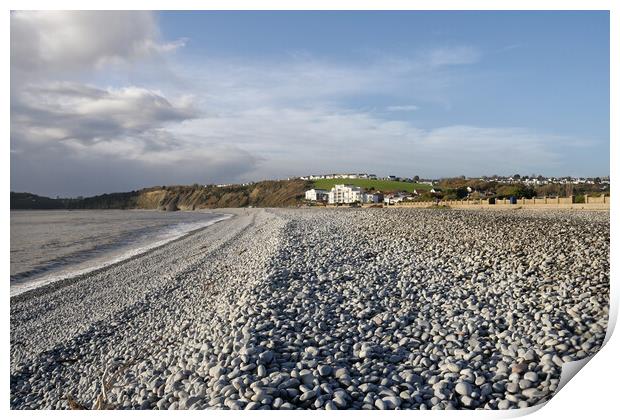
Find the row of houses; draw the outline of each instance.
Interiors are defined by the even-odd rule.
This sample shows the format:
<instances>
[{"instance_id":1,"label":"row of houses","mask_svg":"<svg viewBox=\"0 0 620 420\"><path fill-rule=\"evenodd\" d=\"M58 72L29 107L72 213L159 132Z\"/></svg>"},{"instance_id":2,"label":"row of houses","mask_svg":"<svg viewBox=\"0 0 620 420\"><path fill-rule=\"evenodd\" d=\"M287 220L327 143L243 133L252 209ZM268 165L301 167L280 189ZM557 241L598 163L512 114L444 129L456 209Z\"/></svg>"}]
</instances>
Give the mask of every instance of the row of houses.
<instances>
[{"instance_id":1,"label":"row of houses","mask_svg":"<svg viewBox=\"0 0 620 420\"><path fill-rule=\"evenodd\" d=\"M549 184L572 184L576 185L583 184L610 184L609 177L584 178L560 177L526 176L494 176L477 178L482 181L490 182L492 181L505 184L524 183L522 184L537 186ZM334 174L314 175L309 175L298 177L293 177L288 179L316 180L323 179L362 179L385 180L407 182L413 182L425 184L432 186L438 184L438 180L421 179L417 176L412 178L406 177L400 177L393 175L379 177L375 174L359 173L332 173Z\"/></svg>"},{"instance_id":2,"label":"row of houses","mask_svg":"<svg viewBox=\"0 0 620 420\"><path fill-rule=\"evenodd\" d=\"M335 174L315 175L300 176L299 179L306 180L331 179L374 179L374 180L378 179L376 174L370 174L362 173L358 174L352 173L342 173L338 174L334 173Z\"/></svg>"},{"instance_id":3,"label":"row of houses","mask_svg":"<svg viewBox=\"0 0 620 420\"><path fill-rule=\"evenodd\" d=\"M422 180L417 177L412 178L406 177L399 177L394 175L390 175L382 177L378 177L376 174L358 173L333 173L335 174L313 175L309 175L298 177L298 179L305 180L335 179L362 179L381 180L385 180L407 182L413 183L414 182L427 184L432 186L437 181L429 180Z\"/></svg>"},{"instance_id":4,"label":"row of houses","mask_svg":"<svg viewBox=\"0 0 620 420\"><path fill-rule=\"evenodd\" d=\"M580 185L610 184L609 177L586 178L558 177L560 178L552 177L546 177L540 176L536 177L520 176L516 175L513 177L485 177L479 178L479 180L488 182L492 181L505 184L509 184L520 183L528 185L535 185L560 184L564 185L567 184Z\"/></svg>"},{"instance_id":5,"label":"row of houses","mask_svg":"<svg viewBox=\"0 0 620 420\"><path fill-rule=\"evenodd\" d=\"M236 184L231 183L223 184L215 184L216 187L221 188L233 187L240 186L249 186L254 184L257 182L244 182L246 183ZM203 186L208 188L209 187L213 185L207 184L206 184Z\"/></svg>"}]
</instances>

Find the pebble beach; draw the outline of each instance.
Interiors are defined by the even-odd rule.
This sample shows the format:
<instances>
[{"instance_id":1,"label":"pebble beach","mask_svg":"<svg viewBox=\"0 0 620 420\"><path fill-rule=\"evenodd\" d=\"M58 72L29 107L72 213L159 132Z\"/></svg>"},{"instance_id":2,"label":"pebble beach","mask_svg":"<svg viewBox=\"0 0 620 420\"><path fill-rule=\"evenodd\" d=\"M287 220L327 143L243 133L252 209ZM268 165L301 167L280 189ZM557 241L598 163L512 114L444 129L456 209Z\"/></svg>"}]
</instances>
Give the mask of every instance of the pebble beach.
<instances>
[{"instance_id":1,"label":"pebble beach","mask_svg":"<svg viewBox=\"0 0 620 420\"><path fill-rule=\"evenodd\" d=\"M608 211L544 210L365 209L217 209L233 217L122 262L85 275L60 281L11 298L10 403L11 409L516 409L534 406L551 398L558 387L563 364L594 355L603 343L608 322L610 220Z\"/></svg>"}]
</instances>

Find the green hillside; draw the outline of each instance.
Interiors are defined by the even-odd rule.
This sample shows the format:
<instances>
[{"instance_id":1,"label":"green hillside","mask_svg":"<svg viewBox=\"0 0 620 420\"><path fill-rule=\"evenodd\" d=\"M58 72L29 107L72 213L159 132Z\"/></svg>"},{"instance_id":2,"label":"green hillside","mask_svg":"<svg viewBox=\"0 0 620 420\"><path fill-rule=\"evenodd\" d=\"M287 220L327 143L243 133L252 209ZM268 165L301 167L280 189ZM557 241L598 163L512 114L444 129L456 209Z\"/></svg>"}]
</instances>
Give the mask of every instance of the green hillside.
<instances>
[{"instance_id":1,"label":"green hillside","mask_svg":"<svg viewBox=\"0 0 620 420\"><path fill-rule=\"evenodd\" d=\"M314 188L330 190L335 184L345 184L358 186L368 190L372 188L378 191L386 192L407 191L412 193L414 189L418 190L430 190L431 186L424 184L395 181L383 180L361 179L352 179L333 178L329 179L314 180Z\"/></svg>"}]
</instances>

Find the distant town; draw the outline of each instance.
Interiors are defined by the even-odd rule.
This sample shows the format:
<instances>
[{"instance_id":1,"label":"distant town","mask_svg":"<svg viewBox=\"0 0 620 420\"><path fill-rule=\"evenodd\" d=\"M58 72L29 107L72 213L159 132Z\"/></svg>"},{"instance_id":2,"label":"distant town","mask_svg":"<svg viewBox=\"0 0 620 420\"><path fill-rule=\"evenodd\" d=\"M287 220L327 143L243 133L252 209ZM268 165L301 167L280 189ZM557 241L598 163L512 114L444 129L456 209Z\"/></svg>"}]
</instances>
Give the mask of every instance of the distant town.
<instances>
[{"instance_id":1,"label":"distant town","mask_svg":"<svg viewBox=\"0 0 620 420\"><path fill-rule=\"evenodd\" d=\"M527 185L566 184L588 184L592 185L597 184L606 185L610 184L610 176L596 177L573 177L569 176L561 177L546 177L542 175L522 175L516 174L512 176L501 176L497 175L476 177L468 177L462 176L456 178L467 180L476 180L488 182L494 182L506 184L522 183ZM325 179L357 179L380 180L403 182L426 184L432 186L437 184L446 179L455 179L453 178L420 178L419 176L409 177L402 177L393 175L383 176L377 176L376 174L356 173L332 173L334 174L310 175L288 177L284 180L293 180L298 179L311 181ZM256 182L247 182L238 184L231 183L219 184L214 184L218 187L228 187L236 185L246 186L254 184Z\"/></svg>"},{"instance_id":2,"label":"distant town","mask_svg":"<svg viewBox=\"0 0 620 420\"><path fill-rule=\"evenodd\" d=\"M564 196L578 202L586 196L597 196L609 192L610 183L609 176L601 177L545 177L541 175L484 176L473 178L464 177L435 179L423 179L418 176L402 177L391 175L380 177L375 174L359 173L332 173L334 174L311 175L289 178L315 182L315 187L305 191L305 201L310 202L332 204L377 204L382 203L390 205L411 201L454 200L474 198L478 199L513 198L531 198L539 196ZM329 185L322 181L331 181L331 188L320 188L319 185ZM343 181L335 183L334 179ZM412 188L405 184L412 184ZM371 181L366 183L358 181Z\"/></svg>"},{"instance_id":3,"label":"distant town","mask_svg":"<svg viewBox=\"0 0 620 420\"><path fill-rule=\"evenodd\" d=\"M522 175L516 174L512 176L498 176L498 175L469 178L462 176L461 179L478 180L488 182L494 182L511 184L514 183L522 183L528 185L563 184L609 184L609 176L601 177L578 177L576 178L568 176L564 177L545 177L542 175ZM374 174L358 173L333 173L335 174L313 175L308 175L297 177L289 177L288 180L296 179L307 180L332 179L336 178L347 179L360 179L385 180L403 182L420 183L432 185L439 183L442 179L423 179L418 176L410 177L402 177L391 175L380 177Z\"/></svg>"}]
</instances>

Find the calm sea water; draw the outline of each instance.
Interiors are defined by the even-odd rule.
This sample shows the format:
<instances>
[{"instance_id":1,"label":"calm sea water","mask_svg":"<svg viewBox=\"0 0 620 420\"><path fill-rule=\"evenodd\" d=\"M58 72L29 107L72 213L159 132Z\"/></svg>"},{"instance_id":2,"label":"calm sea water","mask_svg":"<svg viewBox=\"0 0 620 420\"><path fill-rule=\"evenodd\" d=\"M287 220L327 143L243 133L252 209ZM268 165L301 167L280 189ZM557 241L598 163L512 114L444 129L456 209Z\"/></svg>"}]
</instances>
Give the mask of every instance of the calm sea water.
<instances>
[{"instance_id":1,"label":"calm sea water","mask_svg":"<svg viewBox=\"0 0 620 420\"><path fill-rule=\"evenodd\" d=\"M12 296L47 283L90 271L130 257L180 237L194 230L207 226L230 216L222 214L191 212L167 212L132 210L80 210L72 211L55 210L51 211L11 211L10 224L10 279Z\"/></svg>"}]
</instances>

